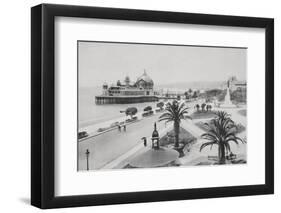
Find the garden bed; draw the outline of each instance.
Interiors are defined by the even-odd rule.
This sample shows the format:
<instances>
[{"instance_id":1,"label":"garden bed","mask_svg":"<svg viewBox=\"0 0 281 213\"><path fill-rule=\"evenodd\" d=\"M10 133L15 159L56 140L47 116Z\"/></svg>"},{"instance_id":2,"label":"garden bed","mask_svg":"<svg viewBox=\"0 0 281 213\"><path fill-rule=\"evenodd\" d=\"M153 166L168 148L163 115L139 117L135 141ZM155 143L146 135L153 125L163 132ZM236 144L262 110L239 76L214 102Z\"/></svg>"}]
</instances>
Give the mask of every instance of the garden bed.
<instances>
[{"instance_id":1,"label":"garden bed","mask_svg":"<svg viewBox=\"0 0 281 213\"><path fill-rule=\"evenodd\" d=\"M160 146L163 146L169 148L173 148L177 150L180 154L180 157L184 156L187 151L188 153L192 145L196 142L197 139L190 133L184 129L180 127L179 136L179 148L175 148L174 146L175 142L175 135L174 130L172 130L168 132L161 138L159 142Z\"/></svg>"},{"instance_id":2,"label":"garden bed","mask_svg":"<svg viewBox=\"0 0 281 213\"><path fill-rule=\"evenodd\" d=\"M202 119L207 118L205 119L209 118L213 118L217 115L216 114L215 115L216 111L206 111L198 110L200 111L195 111L195 112L191 114L191 118L194 119Z\"/></svg>"},{"instance_id":3,"label":"garden bed","mask_svg":"<svg viewBox=\"0 0 281 213\"><path fill-rule=\"evenodd\" d=\"M245 109L241 110L240 110L237 112L241 115L246 117L247 115L247 110Z\"/></svg>"},{"instance_id":4,"label":"garden bed","mask_svg":"<svg viewBox=\"0 0 281 213\"><path fill-rule=\"evenodd\" d=\"M210 124L211 121L201 122L201 121L194 124L204 131L208 131L206 124L206 123ZM237 134L242 132L246 130L246 129L242 124L238 123L237 125L236 123L237 129L235 133Z\"/></svg>"}]
</instances>

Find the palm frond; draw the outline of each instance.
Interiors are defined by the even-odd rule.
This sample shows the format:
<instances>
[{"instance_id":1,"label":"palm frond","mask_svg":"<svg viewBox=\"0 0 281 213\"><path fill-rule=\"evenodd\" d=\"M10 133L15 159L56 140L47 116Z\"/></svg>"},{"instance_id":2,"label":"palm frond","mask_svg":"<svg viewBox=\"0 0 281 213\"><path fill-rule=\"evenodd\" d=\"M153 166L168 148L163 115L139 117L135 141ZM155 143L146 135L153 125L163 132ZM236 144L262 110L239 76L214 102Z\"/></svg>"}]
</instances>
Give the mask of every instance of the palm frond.
<instances>
[{"instance_id":1,"label":"palm frond","mask_svg":"<svg viewBox=\"0 0 281 213\"><path fill-rule=\"evenodd\" d=\"M213 147L211 146L216 145L218 144L214 141L210 141L210 142L203 143L200 147L200 153L202 150L203 149L208 146L209 146Z\"/></svg>"},{"instance_id":2,"label":"palm frond","mask_svg":"<svg viewBox=\"0 0 281 213\"><path fill-rule=\"evenodd\" d=\"M209 133L205 133L201 135L201 137L202 139L211 140L213 141L214 140L218 141L218 139L216 135L212 135L214 134L207 132Z\"/></svg>"},{"instance_id":3,"label":"palm frond","mask_svg":"<svg viewBox=\"0 0 281 213\"><path fill-rule=\"evenodd\" d=\"M203 144L200 148L200 152L204 147L214 144L217 144L221 146L225 147L226 150L231 151L230 142L234 142L235 144L239 145L239 142L245 143L247 142L236 136L237 129L236 131L237 127L234 122L231 118L229 114L223 111L218 111L215 118L210 121L212 122L204 124L206 125L207 132L201 135L202 138L208 140L208 142Z\"/></svg>"},{"instance_id":4,"label":"palm frond","mask_svg":"<svg viewBox=\"0 0 281 213\"><path fill-rule=\"evenodd\" d=\"M158 118L162 119L160 118L173 118L173 115L169 113L164 113Z\"/></svg>"},{"instance_id":5,"label":"palm frond","mask_svg":"<svg viewBox=\"0 0 281 213\"><path fill-rule=\"evenodd\" d=\"M175 121L171 118L165 117L167 118L162 118L158 120L158 122L165 121L166 121L166 123L173 121Z\"/></svg>"},{"instance_id":6,"label":"palm frond","mask_svg":"<svg viewBox=\"0 0 281 213\"><path fill-rule=\"evenodd\" d=\"M237 145L239 145L238 141L236 140L234 139L236 138L230 138L224 141L226 142L223 143L228 144L230 143L228 142L233 142Z\"/></svg>"}]
</instances>

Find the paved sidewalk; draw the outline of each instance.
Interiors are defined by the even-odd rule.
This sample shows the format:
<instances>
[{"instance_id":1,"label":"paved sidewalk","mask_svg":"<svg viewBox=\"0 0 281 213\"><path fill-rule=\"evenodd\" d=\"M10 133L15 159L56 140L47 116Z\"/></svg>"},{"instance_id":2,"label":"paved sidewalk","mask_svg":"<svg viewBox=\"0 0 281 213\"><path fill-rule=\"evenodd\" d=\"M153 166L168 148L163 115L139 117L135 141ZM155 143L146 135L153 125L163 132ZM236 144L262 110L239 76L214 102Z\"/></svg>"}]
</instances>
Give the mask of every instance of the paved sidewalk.
<instances>
[{"instance_id":1,"label":"paved sidewalk","mask_svg":"<svg viewBox=\"0 0 281 213\"><path fill-rule=\"evenodd\" d=\"M116 169L120 168L120 169L127 165L129 163L129 159L133 157L134 156L136 156L149 150L151 145L150 140L150 138L146 138L148 139L148 146L146 147L144 147L143 143L141 143L137 145L127 152L110 162L104 166L99 169ZM173 126L172 123L170 123L164 128L158 131L159 133L159 137L161 137L165 135L168 131L172 130Z\"/></svg>"}]
</instances>

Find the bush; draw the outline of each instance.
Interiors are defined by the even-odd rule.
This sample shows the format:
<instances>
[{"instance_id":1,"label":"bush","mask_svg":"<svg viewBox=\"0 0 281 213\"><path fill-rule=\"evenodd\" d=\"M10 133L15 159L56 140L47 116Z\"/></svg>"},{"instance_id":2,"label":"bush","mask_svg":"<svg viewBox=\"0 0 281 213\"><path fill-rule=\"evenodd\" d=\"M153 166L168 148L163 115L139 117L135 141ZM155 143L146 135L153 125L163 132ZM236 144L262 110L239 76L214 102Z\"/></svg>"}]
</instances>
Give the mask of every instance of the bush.
<instances>
[{"instance_id":1,"label":"bush","mask_svg":"<svg viewBox=\"0 0 281 213\"><path fill-rule=\"evenodd\" d=\"M244 108L243 110L239 110L238 113L243 116L247 116L247 112Z\"/></svg>"},{"instance_id":2,"label":"bush","mask_svg":"<svg viewBox=\"0 0 281 213\"><path fill-rule=\"evenodd\" d=\"M162 102L160 102L156 104L156 108L157 107L161 109L164 107L164 103Z\"/></svg>"},{"instance_id":3,"label":"bush","mask_svg":"<svg viewBox=\"0 0 281 213\"><path fill-rule=\"evenodd\" d=\"M223 92L223 90L219 89L210 89L212 90L207 90L206 93L206 98L212 99L212 98L220 96Z\"/></svg>"},{"instance_id":4,"label":"bush","mask_svg":"<svg viewBox=\"0 0 281 213\"><path fill-rule=\"evenodd\" d=\"M237 134L238 134L246 130L246 129L242 124L238 123L237 125L236 123L236 129L234 126L234 133ZM200 122L202 121L195 123L195 125L199 127L201 129L205 131L208 131L208 129L206 125L206 123L210 124L210 121L204 122Z\"/></svg>"},{"instance_id":5,"label":"bush","mask_svg":"<svg viewBox=\"0 0 281 213\"><path fill-rule=\"evenodd\" d=\"M205 119L209 118L212 118L216 116L216 111L196 111L190 115L192 119L200 119L207 118Z\"/></svg>"},{"instance_id":6,"label":"bush","mask_svg":"<svg viewBox=\"0 0 281 213\"><path fill-rule=\"evenodd\" d=\"M130 107L126 109L125 113L128 117L128 115L132 116L136 114L138 110L137 109L136 107Z\"/></svg>"},{"instance_id":7,"label":"bush","mask_svg":"<svg viewBox=\"0 0 281 213\"><path fill-rule=\"evenodd\" d=\"M235 101L233 102L238 102L238 103L240 102L245 103L246 101L246 90L244 89L242 90L236 90L231 93L231 100Z\"/></svg>"}]
</instances>

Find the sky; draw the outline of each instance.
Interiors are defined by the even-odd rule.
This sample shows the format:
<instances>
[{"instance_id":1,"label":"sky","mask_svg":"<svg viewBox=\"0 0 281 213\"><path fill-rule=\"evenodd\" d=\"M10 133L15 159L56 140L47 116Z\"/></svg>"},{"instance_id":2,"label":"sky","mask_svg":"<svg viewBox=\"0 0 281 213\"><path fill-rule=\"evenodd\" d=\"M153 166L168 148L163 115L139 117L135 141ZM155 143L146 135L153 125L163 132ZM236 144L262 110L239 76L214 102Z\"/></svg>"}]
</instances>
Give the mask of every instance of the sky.
<instances>
[{"instance_id":1,"label":"sky","mask_svg":"<svg viewBox=\"0 0 281 213\"><path fill-rule=\"evenodd\" d=\"M144 69L153 80L155 85L170 84L179 82L214 81L225 81L232 76L236 76L238 80L246 80L247 56L247 49L243 48L227 48L211 47L189 46L159 45L116 43L94 42L78 41L78 61L79 87L94 87L101 86L105 82L110 85L118 80L123 81L127 74L133 82L137 77L143 74Z\"/></svg>"}]
</instances>

